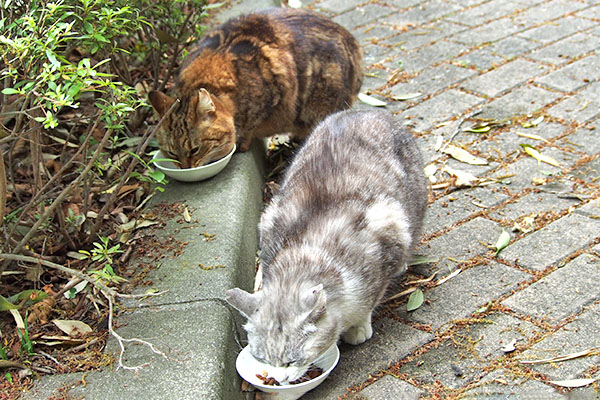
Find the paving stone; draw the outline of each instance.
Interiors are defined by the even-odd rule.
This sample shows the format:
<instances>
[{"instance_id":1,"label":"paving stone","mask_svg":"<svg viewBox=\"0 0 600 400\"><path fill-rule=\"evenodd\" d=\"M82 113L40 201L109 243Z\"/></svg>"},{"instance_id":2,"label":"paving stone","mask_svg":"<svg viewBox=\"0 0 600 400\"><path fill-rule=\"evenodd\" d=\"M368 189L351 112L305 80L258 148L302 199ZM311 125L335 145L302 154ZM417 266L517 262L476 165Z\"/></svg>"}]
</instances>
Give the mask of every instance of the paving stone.
<instances>
[{"instance_id":1,"label":"paving stone","mask_svg":"<svg viewBox=\"0 0 600 400\"><path fill-rule=\"evenodd\" d=\"M543 122L535 127L526 129L516 125L512 130L502 132L488 139L472 145L472 149L484 155L489 159L496 161L510 162L522 148L518 145L523 144L528 144L535 147L540 145L540 141L520 136L515 133L517 132L530 135L536 135L546 139L551 139L563 133L566 129L563 125L549 122ZM485 108L481 115L482 118L488 115L492 115L489 108ZM507 113L502 115L500 119L503 117L509 117L524 114L520 112L512 114ZM494 106L495 109L501 111L501 107ZM491 118L497 118L497 113Z\"/></svg>"},{"instance_id":2,"label":"paving stone","mask_svg":"<svg viewBox=\"0 0 600 400\"><path fill-rule=\"evenodd\" d=\"M591 19L596 19L596 20L600 19L600 6L596 5L597 6L589 7L576 13L577 16L583 17ZM597 0L593 1L597 3L599 1Z\"/></svg>"},{"instance_id":3,"label":"paving stone","mask_svg":"<svg viewBox=\"0 0 600 400\"><path fill-rule=\"evenodd\" d=\"M440 40L432 45L420 48L419 50L405 55L400 56L399 60L402 62L402 69L408 73L415 73L431 67L434 64L449 60L466 50L465 46L444 40Z\"/></svg>"},{"instance_id":4,"label":"paving stone","mask_svg":"<svg viewBox=\"0 0 600 400\"><path fill-rule=\"evenodd\" d=\"M419 92L426 95L435 93L447 87L462 81L467 78L476 74L476 72L468 69L459 67L448 63L444 63L436 67L427 69L416 77L411 79L406 82L399 83L392 87L391 92L394 95Z\"/></svg>"},{"instance_id":5,"label":"paving stone","mask_svg":"<svg viewBox=\"0 0 600 400\"><path fill-rule=\"evenodd\" d=\"M366 5L352 8L352 10L333 18L334 21L348 29L351 29L358 26L363 25L369 22L380 18L393 12L393 9L375 4L368 4Z\"/></svg>"},{"instance_id":6,"label":"paving stone","mask_svg":"<svg viewBox=\"0 0 600 400\"><path fill-rule=\"evenodd\" d=\"M600 298L597 288L600 281L600 258L587 254L582 254L563 267L558 269L526 288L503 301L503 304L518 312L540 319L544 319L551 323L555 324L581 310L586 305ZM551 242L546 242L545 246L552 246ZM569 229L578 229L575 225Z\"/></svg>"},{"instance_id":7,"label":"paving stone","mask_svg":"<svg viewBox=\"0 0 600 400\"><path fill-rule=\"evenodd\" d=\"M520 37L524 37L542 43L550 43L580 31L591 27L595 25L595 23L585 19L573 17L567 17L556 22L554 21L526 31L519 34Z\"/></svg>"},{"instance_id":8,"label":"paving stone","mask_svg":"<svg viewBox=\"0 0 600 400\"><path fill-rule=\"evenodd\" d=\"M465 31L467 28L461 25L442 20L438 22L422 26L404 33L403 30L406 26L406 24L394 23L385 19L380 22L389 25L402 32L399 36L394 37L401 46L402 49L409 50L432 43L439 40L450 36L458 32Z\"/></svg>"},{"instance_id":9,"label":"paving stone","mask_svg":"<svg viewBox=\"0 0 600 400\"><path fill-rule=\"evenodd\" d=\"M525 11L515 16L515 22L527 26L541 24L547 21L553 20L564 15L581 9L587 6L583 3L580 3L567 0L554 0L549 2L544 2Z\"/></svg>"},{"instance_id":10,"label":"paving stone","mask_svg":"<svg viewBox=\"0 0 600 400\"><path fill-rule=\"evenodd\" d=\"M600 122L596 122L588 127L580 129L560 140L559 145L569 148L579 152L584 152L589 155L594 155L600 152Z\"/></svg>"},{"instance_id":11,"label":"paving stone","mask_svg":"<svg viewBox=\"0 0 600 400\"><path fill-rule=\"evenodd\" d=\"M326 0L317 4L316 7L317 10L324 10L340 14L351 10L356 8L360 4L362 4L366 1L362 0Z\"/></svg>"},{"instance_id":12,"label":"paving stone","mask_svg":"<svg viewBox=\"0 0 600 400\"><path fill-rule=\"evenodd\" d=\"M391 49L381 45L369 44L362 47L364 64L369 65L381 61L384 57L390 53Z\"/></svg>"},{"instance_id":13,"label":"paving stone","mask_svg":"<svg viewBox=\"0 0 600 400\"><path fill-rule=\"evenodd\" d=\"M394 7L397 11L401 11L401 10L410 8L421 3L423 3L423 0L385 0L385 3Z\"/></svg>"},{"instance_id":14,"label":"paving stone","mask_svg":"<svg viewBox=\"0 0 600 400\"><path fill-rule=\"evenodd\" d=\"M600 107L600 82L593 82L587 86L580 92L568 97L548 110L548 114L554 117L563 119L567 121L576 121L580 123L592 120L598 118Z\"/></svg>"},{"instance_id":15,"label":"paving stone","mask_svg":"<svg viewBox=\"0 0 600 400\"><path fill-rule=\"evenodd\" d=\"M491 178L502 179L502 184L506 186L512 193L517 193L533 185L534 180L541 180L547 178L549 174L556 175L561 174L561 168L550 165L544 163L540 163L532 157L527 156L516 161L510 164L505 165L493 172L490 176ZM550 151L542 150L542 154L550 153ZM569 154L562 152L566 155Z\"/></svg>"},{"instance_id":16,"label":"paving stone","mask_svg":"<svg viewBox=\"0 0 600 400\"><path fill-rule=\"evenodd\" d=\"M557 194L551 193L540 192L529 194L521 198L516 202L508 204L502 208L490 213L490 217L506 220L512 226L519 218L526 216L534 216L545 211L560 212L580 203L577 199L572 199L560 198Z\"/></svg>"},{"instance_id":17,"label":"paving stone","mask_svg":"<svg viewBox=\"0 0 600 400\"><path fill-rule=\"evenodd\" d=\"M509 19L503 18L470 30L462 32L452 36L452 40L462 43L477 46L484 44L488 42L493 42L511 35L523 29L516 25Z\"/></svg>"},{"instance_id":18,"label":"paving stone","mask_svg":"<svg viewBox=\"0 0 600 400\"><path fill-rule=\"evenodd\" d=\"M456 62L463 63L468 66L472 65L480 70L487 70L509 61L517 56L528 52L540 46L540 44L527 39L511 36L490 44L485 45L470 53L464 55L458 58Z\"/></svg>"},{"instance_id":19,"label":"paving stone","mask_svg":"<svg viewBox=\"0 0 600 400\"><path fill-rule=\"evenodd\" d=\"M552 91L526 84L513 90L512 91L485 105L481 113L477 117L484 118L491 118L502 119L531 114L536 112L558 99L561 95Z\"/></svg>"},{"instance_id":20,"label":"paving stone","mask_svg":"<svg viewBox=\"0 0 600 400\"><path fill-rule=\"evenodd\" d=\"M412 400L416 400L420 398L420 396L425 394L425 392L408 383L389 375L385 376L356 394L355 397L351 396L348 398L352 399L354 398L363 400L389 400L393 399Z\"/></svg>"},{"instance_id":21,"label":"paving stone","mask_svg":"<svg viewBox=\"0 0 600 400\"><path fill-rule=\"evenodd\" d=\"M545 86L567 92L578 90L600 77L600 72L598 66L600 63L600 55L593 55L576 61L566 66L540 78L536 79L536 82Z\"/></svg>"},{"instance_id":22,"label":"paving stone","mask_svg":"<svg viewBox=\"0 0 600 400\"><path fill-rule=\"evenodd\" d=\"M486 2L475 7L456 13L452 16L446 18L451 21L471 26L477 26L513 13L519 10L523 9L523 5L503 0L491 0L493 1Z\"/></svg>"},{"instance_id":23,"label":"paving stone","mask_svg":"<svg viewBox=\"0 0 600 400\"><path fill-rule=\"evenodd\" d=\"M577 214L570 214L555 221L541 229L511 244L501 252L501 257L512 262L516 262L525 267L540 271L550 266L555 265L568 255L588 245L600 230L600 222L591 218L587 218Z\"/></svg>"},{"instance_id":24,"label":"paving stone","mask_svg":"<svg viewBox=\"0 0 600 400\"><path fill-rule=\"evenodd\" d=\"M445 16L451 15L460 10L462 7L452 3L442 0L429 0L416 5L412 8L407 10L398 12L391 15L383 20L384 23L397 26L414 25L421 25L426 24Z\"/></svg>"},{"instance_id":25,"label":"paving stone","mask_svg":"<svg viewBox=\"0 0 600 400\"><path fill-rule=\"evenodd\" d=\"M386 38L393 35L397 33L395 30L388 26L378 24L376 27L369 25L362 27L354 28L351 32L353 35L359 42L363 46L377 42L384 42L382 39Z\"/></svg>"},{"instance_id":26,"label":"paving stone","mask_svg":"<svg viewBox=\"0 0 600 400\"><path fill-rule=\"evenodd\" d=\"M596 347L600 347L600 336L596 330L600 324L600 305L596 304L590 307L573 321L562 327L550 336L532 346L529 350L525 351L519 358L529 360L545 359L584 351ZM531 368L546 375L553 380L559 380L581 378L583 373L589 368L600 363L600 355L582 357L566 361L531 365ZM597 261L596 269L600 268Z\"/></svg>"},{"instance_id":27,"label":"paving stone","mask_svg":"<svg viewBox=\"0 0 600 400\"><path fill-rule=\"evenodd\" d=\"M462 86L466 89L480 93L490 97L494 97L516 86L525 82L535 76L543 73L549 69L539 64L523 60L515 60L494 70L466 81Z\"/></svg>"},{"instance_id":28,"label":"paving stone","mask_svg":"<svg viewBox=\"0 0 600 400\"><path fill-rule=\"evenodd\" d=\"M553 388L541 382L516 378L512 373L501 370L494 370L485 376L479 381L480 385L468 390L463 393L464 399L475 400L537 400L541 399L548 400L565 400L565 397Z\"/></svg>"},{"instance_id":29,"label":"paving stone","mask_svg":"<svg viewBox=\"0 0 600 400\"><path fill-rule=\"evenodd\" d=\"M470 216L475 213L483 211L487 207L492 207L504 201L509 198L507 195L489 190L488 188L474 188L454 192L435 201L434 203L430 204L426 214L423 232L426 235L442 230Z\"/></svg>"},{"instance_id":30,"label":"paving stone","mask_svg":"<svg viewBox=\"0 0 600 400\"><path fill-rule=\"evenodd\" d=\"M370 374L387 367L389 363L405 357L417 348L433 339L433 335L413 328L393 320L384 318L374 322L374 333L372 338L363 344L356 346L344 344L340 345L341 356L338 365L323 384L303 397L308 400L333 399L347 393L346 388L354 384L359 384L367 380Z\"/></svg>"},{"instance_id":31,"label":"paving stone","mask_svg":"<svg viewBox=\"0 0 600 400\"><path fill-rule=\"evenodd\" d=\"M539 329L530 323L522 321L510 316L498 314L483 318L478 324L474 322L452 334L452 338L443 343L438 347L431 350L402 367L400 373L406 373L411 378L428 383L439 381L445 386L456 389L476 379L482 375L483 368L493 361L506 355L501 349L516 340L517 346L525 344Z\"/></svg>"},{"instance_id":32,"label":"paving stone","mask_svg":"<svg viewBox=\"0 0 600 400\"><path fill-rule=\"evenodd\" d=\"M484 99L453 89L452 89L423 102L416 106L406 110L401 114L401 118L407 119L407 123L411 124L416 131L423 132L431 129L436 124L450 119L461 114L466 110L482 102Z\"/></svg>"},{"instance_id":33,"label":"paving stone","mask_svg":"<svg viewBox=\"0 0 600 400\"><path fill-rule=\"evenodd\" d=\"M572 171L571 174L575 177L590 182L588 183L597 184L600 179L600 158L596 158L596 159Z\"/></svg>"},{"instance_id":34,"label":"paving stone","mask_svg":"<svg viewBox=\"0 0 600 400\"><path fill-rule=\"evenodd\" d=\"M469 268L441 285L425 291L424 295L427 302L416 310L408 313L403 308L397 311L401 318L429 325L434 329L445 328L453 321L467 317L489 302L504 294L509 293L516 288L519 283L532 278L529 274L496 262L492 262L488 265L480 265ZM497 238L498 233L492 230L491 234ZM468 241L470 237L461 237L461 240ZM460 243L454 243L454 247L462 247ZM451 257L448 253L442 253L441 256ZM438 269L446 273L438 264Z\"/></svg>"},{"instance_id":35,"label":"paving stone","mask_svg":"<svg viewBox=\"0 0 600 400\"><path fill-rule=\"evenodd\" d=\"M476 50L461 56L454 61L455 64L460 65L466 67L473 67L480 71L486 71L503 63L505 60L504 58L498 55L494 54L486 47L481 47Z\"/></svg>"},{"instance_id":36,"label":"paving stone","mask_svg":"<svg viewBox=\"0 0 600 400\"><path fill-rule=\"evenodd\" d=\"M578 33L558 41L540 49L533 51L530 55L530 57L536 60L554 64L557 65L561 65L580 57L600 47L600 38L586 33Z\"/></svg>"}]
</instances>

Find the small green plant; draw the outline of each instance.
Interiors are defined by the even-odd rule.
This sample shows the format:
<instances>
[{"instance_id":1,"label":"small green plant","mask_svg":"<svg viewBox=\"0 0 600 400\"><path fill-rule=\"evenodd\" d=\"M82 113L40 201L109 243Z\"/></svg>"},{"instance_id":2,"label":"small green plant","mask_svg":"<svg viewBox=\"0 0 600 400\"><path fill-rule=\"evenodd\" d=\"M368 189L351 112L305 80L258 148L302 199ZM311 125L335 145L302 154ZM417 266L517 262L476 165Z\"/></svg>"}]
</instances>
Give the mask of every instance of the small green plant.
<instances>
[{"instance_id":1,"label":"small green plant","mask_svg":"<svg viewBox=\"0 0 600 400\"><path fill-rule=\"evenodd\" d=\"M31 340L29 336L28 324L27 323L27 317L23 321L25 329L21 329L17 328L17 333L19 338L21 342L21 351L27 355L31 355L35 354L33 346L33 342Z\"/></svg>"},{"instance_id":2,"label":"small green plant","mask_svg":"<svg viewBox=\"0 0 600 400\"><path fill-rule=\"evenodd\" d=\"M110 239L107 237L99 236L100 242L93 242L93 248L89 251L83 250L79 250L79 252L94 261L104 265L102 268L91 272L96 278L109 283L118 283L126 280L115 274L113 267L113 258L115 255L124 252L120 248L120 243L110 247Z\"/></svg>"}]
</instances>

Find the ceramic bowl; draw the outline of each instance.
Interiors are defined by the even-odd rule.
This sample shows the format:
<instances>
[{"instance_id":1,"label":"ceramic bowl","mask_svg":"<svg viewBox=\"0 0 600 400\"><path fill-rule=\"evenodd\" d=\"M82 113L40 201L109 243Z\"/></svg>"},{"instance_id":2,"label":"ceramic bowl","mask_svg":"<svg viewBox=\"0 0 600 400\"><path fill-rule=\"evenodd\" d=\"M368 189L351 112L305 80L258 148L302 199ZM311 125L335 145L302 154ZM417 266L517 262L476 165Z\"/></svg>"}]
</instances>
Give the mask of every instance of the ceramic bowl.
<instances>
[{"instance_id":1,"label":"ceramic bowl","mask_svg":"<svg viewBox=\"0 0 600 400\"><path fill-rule=\"evenodd\" d=\"M169 161L158 161L153 163L159 170L169 177L180 181L189 182L194 182L204 180L213 177L223 170L230 160L236 149L235 144L230 153L221 159L205 165L198 167L183 169L179 168L173 163ZM154 154L153 159L160 159L169 158L164 156L160 150Z\"/></svg>"},{"instance_id":2,"label":"ceramic bowl","mask_svg":"<svg viewBox=\"0 0 600 400\"><path fill-rule=\"evenodd\" d=\"M243 379L262 391L270 393L276 394L279 399L286 400L291 400L299 398L307 392L313 389L322 383L336 366L339 360L340 354L339 349L335 343L326 352L312 363L323 369L323 373L319 376L311 380L297 384L285 384L278 386L265 385L256 375L269 370L270 366L255 359L250 352L249 347L245 347L239 354L236 361L236 368L239 374Z\"/></svg>"}]
</instances>

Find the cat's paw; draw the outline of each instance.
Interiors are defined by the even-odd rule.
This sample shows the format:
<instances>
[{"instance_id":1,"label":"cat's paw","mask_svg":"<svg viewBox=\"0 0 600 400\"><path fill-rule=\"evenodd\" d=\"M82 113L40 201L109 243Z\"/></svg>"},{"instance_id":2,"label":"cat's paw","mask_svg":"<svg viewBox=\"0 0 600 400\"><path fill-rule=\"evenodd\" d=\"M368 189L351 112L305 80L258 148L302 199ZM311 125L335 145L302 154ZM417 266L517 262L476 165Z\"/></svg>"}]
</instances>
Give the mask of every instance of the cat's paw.
<instances>
[{"instance_id":1,"label":"cat's paw","mask_svg":"<svg viewBox=\"0 0 600 400\"><path fill-rule=\"evenodd\" d=\"M349 344L356 345L361 344L372 337L373 332L371 324L369 323L362 325L352 327L342 334L342 338L345 342Z\"/></svg>"}]
</instances>

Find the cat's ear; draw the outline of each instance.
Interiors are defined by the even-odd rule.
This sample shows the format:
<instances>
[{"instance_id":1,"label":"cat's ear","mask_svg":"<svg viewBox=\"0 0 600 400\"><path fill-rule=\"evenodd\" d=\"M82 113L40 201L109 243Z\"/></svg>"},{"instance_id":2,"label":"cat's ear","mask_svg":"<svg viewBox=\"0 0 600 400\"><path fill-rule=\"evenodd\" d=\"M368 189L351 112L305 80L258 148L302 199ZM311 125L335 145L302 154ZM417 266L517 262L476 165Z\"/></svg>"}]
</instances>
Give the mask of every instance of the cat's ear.
<instances>
[{"instance_id":1,"label":"cat's ear","mask_svg":"<svg viewBox=\"0 0 600 400\"><path fill-rule=\"evenodd\" d=\"M326 294L324 290L323 283L305 290L302 294L301 297L302 304L307 311L312 312L321 310L325 306L326 300Z\"/></svg>"},{"instance_id":2,"label":"cat's ear","mask_svg":"<svg viewBox=\"0 0 600 400\"><path fill-rule=\"evenodd\" d=\"M199 114L214 113L216 109L209 92L205 88L200 88L198 96L198 101L197 110Z\"/></svg>"},{"instance_id":3,"label":"cat's ear","mask_svg":"<svg viewBox=\"0 0 600 400\"><path fill-rule=\"evenodd\" d=\"M176 100L173 98L159 91L153 90L148 95L151 104L161 117L169 110L172 105Z\"/></svg>"},{"instance_id":4,"label":"cat's ear","mask_svg":"<svg viewBox=\"0 0 600 400\"><path fill-rule=\"evenodd\" d=\"M259 301L258 299L259 295L255 293L256 294L251 294L241 289L237 288L234 288L226 291L226 301L233 307L239 311L242 315L248 319L251 315L255 313L258 307Z\"/></svg>"}]
</instances>

